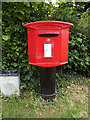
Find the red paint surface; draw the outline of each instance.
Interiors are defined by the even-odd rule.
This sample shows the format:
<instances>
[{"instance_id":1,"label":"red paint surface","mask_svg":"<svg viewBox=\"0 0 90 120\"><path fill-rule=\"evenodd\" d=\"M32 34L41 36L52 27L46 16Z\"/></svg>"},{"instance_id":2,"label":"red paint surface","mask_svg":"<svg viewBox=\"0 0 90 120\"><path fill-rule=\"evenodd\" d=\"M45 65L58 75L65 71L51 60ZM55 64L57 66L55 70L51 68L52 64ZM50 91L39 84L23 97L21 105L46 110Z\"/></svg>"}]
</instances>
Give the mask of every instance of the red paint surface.
<instances>
[{"instance_id":1,"label":"red paint surface","mask_svg":"<svg viewBox=\"0 0 90 120\"><path fill-rule=\"evenodd\" d=\"M50 67L57 66L68 63L68 49L69 33L69 27L71 27L74 25L72 24L67 22L57 21L40 21L38 22L34 22L25 24L25 25L23 26L27 28L28 42L28 46L29 60L29 64L31 64L44 67ZM52 51L51 55L53 56L49 57L44 57L44 44L52 44L52 46L51 51Z\"/></svg>"}]
</instances>

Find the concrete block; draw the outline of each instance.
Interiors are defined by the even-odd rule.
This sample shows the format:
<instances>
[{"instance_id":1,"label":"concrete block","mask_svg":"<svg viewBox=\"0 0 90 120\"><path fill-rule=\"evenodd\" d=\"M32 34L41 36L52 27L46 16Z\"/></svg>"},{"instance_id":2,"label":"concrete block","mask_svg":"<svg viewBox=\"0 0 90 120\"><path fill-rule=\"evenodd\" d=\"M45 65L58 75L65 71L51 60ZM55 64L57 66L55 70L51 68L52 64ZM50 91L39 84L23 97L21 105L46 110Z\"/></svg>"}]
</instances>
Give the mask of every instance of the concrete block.
<instances>
[{"instance_id":1,"label":"concrete block","mask_svg":"<svg viewBox=\"0 0 90 120\"><path fill-rule=\"evenodd\" d=\"M20 86L20 76L0 76L0 90L5 96L9 96L10 95L15 94L19 95L20 93L19 84Z\"/></svg>"}]
</instances>

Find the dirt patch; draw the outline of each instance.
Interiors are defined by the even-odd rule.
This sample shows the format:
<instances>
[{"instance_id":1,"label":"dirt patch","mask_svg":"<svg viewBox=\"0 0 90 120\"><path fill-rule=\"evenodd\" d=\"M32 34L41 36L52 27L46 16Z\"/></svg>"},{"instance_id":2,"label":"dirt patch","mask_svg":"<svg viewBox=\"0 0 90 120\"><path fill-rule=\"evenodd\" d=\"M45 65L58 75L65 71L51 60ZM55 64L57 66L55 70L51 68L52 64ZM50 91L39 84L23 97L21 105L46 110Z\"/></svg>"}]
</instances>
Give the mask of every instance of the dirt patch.
<instances>
[{"instance_id":1,"label":"dirt patch","mask_svg":"<svg viewBox=\"0 0 90 120\"><path fill-rule=\"evenodd\" d=\"M88 102L88 86L86 85L78 85L72 84L69 89L66 90L67 95L69 92L70 99L69 97L70 101L69 107L70 109L74 108L72 109L77 109L77 103L79 103L83 105L84 106L86 107L84 108L88 108L88 104L87 106ZM85 112L81 111L80 116L81 116L87 113L87 111L83 111Z\"/></svg>"},{"instance_id":2,"label":"dirt patch","mask_svg":"<svg viewBox=\"0 0 90 120\"><path fill-rule=\"evenodd\" d=\"M57 110L52 109L51 112L52 113L54 114L56 111Z\"/></svg>"},{"instance_id":3,"label":"dirt patch","mask_svg":"<svg viewBox=\"0 0 90 120\"><path fill-rule=\"evenodd\" d=\"M71 90L72 91L74 91L70 94L72 94L72 98L73 100L73 96L76 100L79 100L83 98L87 98L88 96L87 97L88 90L88 86L76 85L73 84Z\"/></svg>"},{"instance_id":4,"label":"dirt patch","mask_svg":"<svg viewBox=\"0 0 90 120\"><path fill-rule=\"evenodd\" d=\"M78 113L80 117L82 117L86 115L88 113L85 111L80 111L82 112Z\"/></svg>"}]
</instances>

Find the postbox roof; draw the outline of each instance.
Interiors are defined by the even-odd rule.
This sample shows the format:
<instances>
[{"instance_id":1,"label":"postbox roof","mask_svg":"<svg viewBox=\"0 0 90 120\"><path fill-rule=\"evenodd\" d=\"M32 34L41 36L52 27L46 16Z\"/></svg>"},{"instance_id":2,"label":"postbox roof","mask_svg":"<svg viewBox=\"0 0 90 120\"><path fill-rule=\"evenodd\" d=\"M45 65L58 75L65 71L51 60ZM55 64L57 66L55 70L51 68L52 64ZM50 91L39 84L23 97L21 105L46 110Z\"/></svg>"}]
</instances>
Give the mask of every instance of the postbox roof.
<instances>
[{"instance_id":1,"label":"postbox roof","mask_svg":"<svg viewBox=\"0 0 90 120\"><path fill-rule=\"evenodd\" d=\"M24 23L24 27L29 28L38 29L37 25L38 26L47 25L51 25L52 27L52 25L61 27L63 29L64 28L68 28L73 26L73 24L71 23L60 21L36 21L38 22L33 22L25 24Z\"/></svg>"}]
</instances>

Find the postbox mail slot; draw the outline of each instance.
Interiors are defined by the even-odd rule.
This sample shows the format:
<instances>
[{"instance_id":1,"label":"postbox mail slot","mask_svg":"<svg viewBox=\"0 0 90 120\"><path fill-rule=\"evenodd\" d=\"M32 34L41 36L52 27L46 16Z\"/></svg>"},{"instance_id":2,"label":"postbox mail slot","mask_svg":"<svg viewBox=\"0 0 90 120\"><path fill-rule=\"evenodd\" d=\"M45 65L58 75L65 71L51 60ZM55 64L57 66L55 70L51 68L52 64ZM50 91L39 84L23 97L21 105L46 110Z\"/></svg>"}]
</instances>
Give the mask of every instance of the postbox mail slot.
<instances>
[{"instance_id":1,"label":"postbox mail slot","mask_svg":"<svg viewBox=\"0 0 90 120\"><path fill-rule=\"evenodd\" d=\"M40 31L38 32L39 36L47 36L48 35L55 36L59 35L59 32L50 32Z\"/></svg>"}]
</instances>

